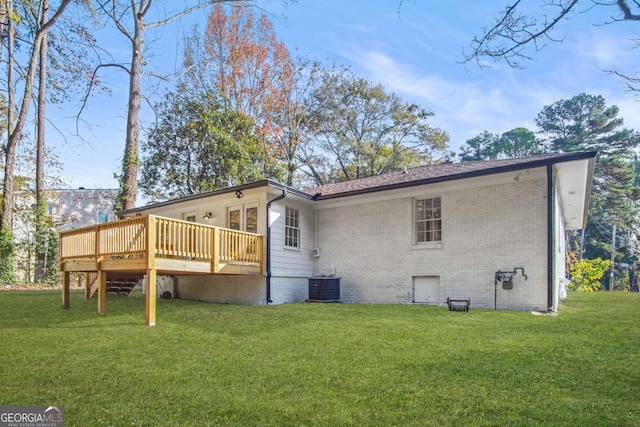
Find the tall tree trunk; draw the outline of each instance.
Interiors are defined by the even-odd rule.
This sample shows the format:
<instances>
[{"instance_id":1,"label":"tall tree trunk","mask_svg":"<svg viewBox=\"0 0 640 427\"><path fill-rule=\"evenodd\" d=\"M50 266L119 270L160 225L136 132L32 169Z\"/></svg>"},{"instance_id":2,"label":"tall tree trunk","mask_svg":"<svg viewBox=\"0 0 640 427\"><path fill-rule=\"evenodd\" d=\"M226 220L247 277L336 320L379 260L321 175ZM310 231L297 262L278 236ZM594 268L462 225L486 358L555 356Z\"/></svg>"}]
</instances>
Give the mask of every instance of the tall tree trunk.
<instances>
[{"instance_id":1,"label":"tall tree trunk","mask_svg":"<svg viewBox=\"0 0 640 427\"><path fill-rule=\"evenodd\" d=\"M134 13L135 30L132 40L132 58L129 85L129 100L127 120L125 149L123 158L121 187L118 199L118 208L126 210L135 208L138 185L137 178L139 166L139 118L141 99L141 89L142 67L144 59L142 54L142 50L144 42L144 32L145 26L143 13Z\"/></svg>"},{"instance_id":2,"label":"tall tree trunk","mask_svg":"<svg viewBox=\"0 0 640 427\"><path fill-rule=\"evenodd\" d=\"M35 283L43 283L46 279L46 257L47 251L46 244L47 230L45 218L46 208L46 198L44 186L45 131L46 103L47 60L48 38L48 32L45 31L40 48L39 64L40 62L39 75L37 109L37 136L36 159L36 198L35 221ZM43 0L42 7L43 7L40 25L41 27L48 19L48 11L49 7L48 0Z\"/></svg>"},{"instance_id":3,"label":"tall tree trunk","mask_svg":"<svg viewBox=\"0 0 640 427\"><path fill-rule=\"evenodd\" d=\"M13 257L13 178L16 140L13 136L14 108L15 99L13 78L14 72L13 63L15 35L12 14L12 0L5 0L7 46L7 142L5 148L5 159L1 210L0 211L0 280L7 282L14 280Z\"/></svg>"},{"instance_id":4,"label":"tall tree trunk","mask_svg":"<svg viewBox=\"0 0 640 427\"><path fill-rule=\"evenodd\" d=\"M13 6L11 0L6 0L7 20L7 107L7 142L5 148L5 158L3 187L2 210L0 213L0 227L3 232L11 234L13 223L13 180L15 157L15 151L17 140L13 131L15 118L15 99L14 76L14 46L15 40L14 23L12 17Z\"/></svg>"},{"instance_id":5,"label":"tall tree trunk","mask_svg":"<svg viewBox=\"0 0 640 427\"><path fill-rule=\"evenodd\" d=\"M28 117L29 108L33 95L33 88L36 70L38 66L42 41L48 30L59 18L72 0L62 0L57 10L52 18L42 24L34 37L26 74L22 86L24 91L18 110L15 100L14 74L13 65L14 60L13 45L15 40L12 4L10 0L6 0L8 15L7 63L8 129L7 141L5 153L5 164L3 186L2 212L0 212L0 231L11 233L13 224L13 198L14 184L13 179L16 147L22 136L23 129Z\"/></svg>"}]
</instances>

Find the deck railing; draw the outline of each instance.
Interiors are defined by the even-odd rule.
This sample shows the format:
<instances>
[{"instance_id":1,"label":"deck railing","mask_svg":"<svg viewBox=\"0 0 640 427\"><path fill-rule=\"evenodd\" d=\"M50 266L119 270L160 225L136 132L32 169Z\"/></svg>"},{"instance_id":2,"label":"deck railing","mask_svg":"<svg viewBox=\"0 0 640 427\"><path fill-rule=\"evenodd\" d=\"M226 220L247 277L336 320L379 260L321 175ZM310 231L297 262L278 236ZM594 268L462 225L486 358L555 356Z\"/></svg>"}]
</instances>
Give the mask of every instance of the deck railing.
<instances>
[{"instance_id":1,"label":"deck railing","mask_svg":"<svg viewBox=\"0 0 640 427\"><path fill-rule=\"evenodd\" d=\"M169 258L189 260L211 261L213 265L230 262L264 265L263 252L264 236L244 232L152 215L148 215L67 231L60 233L60 261L75 259L96 259L139 258L148 256L150 249L155 258Z\"/></svg>"}]
</instances>

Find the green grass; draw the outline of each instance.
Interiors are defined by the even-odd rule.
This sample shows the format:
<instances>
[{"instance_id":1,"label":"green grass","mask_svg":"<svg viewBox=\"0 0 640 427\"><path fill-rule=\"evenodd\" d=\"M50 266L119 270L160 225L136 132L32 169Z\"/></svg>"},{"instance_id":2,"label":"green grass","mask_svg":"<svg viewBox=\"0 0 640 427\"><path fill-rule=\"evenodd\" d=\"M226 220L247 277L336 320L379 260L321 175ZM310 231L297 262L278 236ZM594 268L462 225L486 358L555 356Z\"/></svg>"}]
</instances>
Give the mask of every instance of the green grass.
<instances>
[{"instance_id":1,"label":"green grass","mask_svg":"<svg viewBox=\"0 0 640 427\"><path fill-rule=\"evenodd\" d=\"M388 305L294 304L266 307L221 305L179 300L158 300L158 326L151 328L144 325L144 298L108 295L108 315L96 315L96 300L84 301L80 292L72 292L70 311L61 310L59 292L45 291L0 291L0 405L63 405L67 426L370 426L640 426L640 295L625 293L570 294L557 317L535 316L528 313L473 309L468 313L452 313L441 307Z\"/></svg>"}]
</instances>

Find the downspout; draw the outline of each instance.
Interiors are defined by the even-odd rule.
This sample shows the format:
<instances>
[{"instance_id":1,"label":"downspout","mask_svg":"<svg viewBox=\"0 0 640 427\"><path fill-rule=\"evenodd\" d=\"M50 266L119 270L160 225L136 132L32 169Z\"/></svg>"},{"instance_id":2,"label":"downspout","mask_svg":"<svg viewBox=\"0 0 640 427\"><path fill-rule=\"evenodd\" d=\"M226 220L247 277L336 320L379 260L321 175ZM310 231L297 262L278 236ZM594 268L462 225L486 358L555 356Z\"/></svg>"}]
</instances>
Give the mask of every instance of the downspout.
<instances>
[{"instance_id":1,"label":"downspout","mask_svg":"<svg viewBox=\"0 0 640 427\"><path fill-rule=\"evenodd\" d=\"M282 190L282 194L267 203L266 216L267 214L267 226L266 259L266 304L272 303L271 294L271 274L272 276L271 267L271 235L270 212L271 206L273 203L283 199L286 197L286 190Z\"/></svg>"},{"instance_id":2,"label":"downspout","mask_svg":"<svg viewBox=\"0 0 640 427\"><path fill-rule=\"evenodd\" d=\"M555 192L553 170L553 165L549 164L547 167L547 223L547 311L552 311L553 307L553 298L555 267L555 259L554 255L555 247L555 235L554 231L555 215L555 201L554 196Z\"/></svg>"}]
</instances>

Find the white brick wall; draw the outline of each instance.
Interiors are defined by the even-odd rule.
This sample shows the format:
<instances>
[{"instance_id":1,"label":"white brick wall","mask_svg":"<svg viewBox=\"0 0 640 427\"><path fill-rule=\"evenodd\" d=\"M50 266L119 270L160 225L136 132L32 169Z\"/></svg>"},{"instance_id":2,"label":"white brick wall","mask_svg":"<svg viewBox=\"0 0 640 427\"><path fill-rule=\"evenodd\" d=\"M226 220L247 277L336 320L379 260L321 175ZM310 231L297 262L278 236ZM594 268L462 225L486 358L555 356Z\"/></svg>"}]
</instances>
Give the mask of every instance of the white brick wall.
<instances>
[{"instance_id":1,"label":"white brick wall","mask_svg":"<svg viewBox=\"0 0 640 427\"><path fill-rule=\"evenodd\" d=\"M547 302L546 252L547 224L546 180L543 171L534 171L516 183L510 173L503 176L453 182L359 197L351 201L340 199L319 205L319 244L322 256L316 261L315 271L322 274L335 274L341 277L341 295L344 302L387 303L410 303L413 299L413 276L440 276L440 303L444 304L447 298L471 298L472 306L494 308L494 273L498 270L511 270L516 267L524 267L528 280L516 275L513 290L506 291L497 286L497 309L521 309L546 308ZM423 248L413 245L413 198L438 197L442 198L443 240L441 248Z\"/></svg>"}]
</instances>

